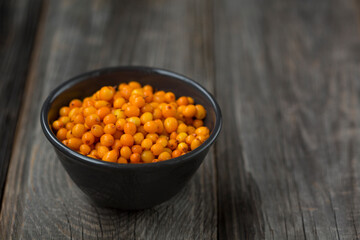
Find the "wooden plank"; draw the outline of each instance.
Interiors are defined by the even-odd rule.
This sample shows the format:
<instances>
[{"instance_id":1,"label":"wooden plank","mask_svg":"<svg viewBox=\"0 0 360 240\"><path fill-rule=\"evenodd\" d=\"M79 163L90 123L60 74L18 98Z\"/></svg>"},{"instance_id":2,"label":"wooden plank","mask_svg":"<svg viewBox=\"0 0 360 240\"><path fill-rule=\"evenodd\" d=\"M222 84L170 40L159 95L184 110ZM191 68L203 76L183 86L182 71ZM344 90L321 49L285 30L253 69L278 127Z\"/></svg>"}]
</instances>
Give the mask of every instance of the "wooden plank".
<instances>
[{"instance_id":1,"label":"wooden plank","mask_svg":"<svg viewBox=\"0 0 360 240\"><path fill-rule=\"evenodd\" d=\"M31 54L39 17L42 3L42 1L1 1L0 4L0 71L1 75L0 88L0 135L3 140L0 146L0 203L1 203L7 171L13 143L16 125L22 100L26 77L30 61Z\"/></svg>"},{"instance_id":2,"label":"wooden plank","mask_svg":"<svg viewBox=\"0 0 360 240\"><path fill-rule=\"evenodd\" d=\"M215 1L215 43L216 95L224 113L224 128L216 147L218 177L219 225L219 239L360 239L360 228L359 186L360 176L359 127L360 119L359 20L359 7L352 1L267 1Z\"/></svg>"},{"instance_id":3,"label":"wooden plank","mask_svg":"<svg viewBox=\"0 0 360 240\"><path fill-rule=\"evenodd\" d=\"M43 135L39 125L39 113L42 102L53 88L70 77L88 70L107 66L135 64L162 67L176 71L192 77L213 91L213 75L212 30L211 23L212 9L207 1L120 1L99 1L95 0L65 1L51 0L47 7L45 24L36 59L37 64L32 68L19 130L9 169L9 176L4 196L3 207L0 218L0 238L6 239L176 239L180 237L186 239L214 239L217 234L217 207L216 176L213 153L210 153L196 175L182 192L166 204L145 211L127 212L98 208L88 202L78 188L74 185L61 166L49 144Z\"/></svg>"}]
</instances>

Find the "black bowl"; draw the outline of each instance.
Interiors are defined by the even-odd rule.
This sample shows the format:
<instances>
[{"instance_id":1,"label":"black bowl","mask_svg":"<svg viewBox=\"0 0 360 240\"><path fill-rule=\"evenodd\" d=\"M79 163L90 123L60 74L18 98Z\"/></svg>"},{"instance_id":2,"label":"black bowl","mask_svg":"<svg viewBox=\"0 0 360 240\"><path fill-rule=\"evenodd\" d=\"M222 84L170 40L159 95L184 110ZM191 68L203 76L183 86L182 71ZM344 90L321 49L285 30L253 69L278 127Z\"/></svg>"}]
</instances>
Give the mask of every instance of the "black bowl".
<instances>
[{"instance_id":1,"label":"black bowl","mask_svg":"<svg viewBox=\"0 0 360 240\"><path fill-rule=\"evenodd\" d=\"M76 185L99 206L110 207L122 209L143 209L152 207L169 199L182 189L201 164L220 131L222 122L220 109L213 96L197 83L184 76L165 70L146 67L112 67L93 71L77 76L62 84L50 93L42 107L40 120L44 134L53 146L62 164ZM182 156L162 162L138 164L120 164L101 161L84 156L68 148L60 142L50 128L50 123L56 119L60 108L68 103L74 98L83 98L89 96L104 85L117 85L122 82L128 82L133 80L137 81L143 84L149 84L156 89L174 92L178 97L183 95L193 97L196 103L202 104L207 109L207 116L204 123L211 131L210 137L200 146L194 150Z\"/></svg>"}]
</instances>

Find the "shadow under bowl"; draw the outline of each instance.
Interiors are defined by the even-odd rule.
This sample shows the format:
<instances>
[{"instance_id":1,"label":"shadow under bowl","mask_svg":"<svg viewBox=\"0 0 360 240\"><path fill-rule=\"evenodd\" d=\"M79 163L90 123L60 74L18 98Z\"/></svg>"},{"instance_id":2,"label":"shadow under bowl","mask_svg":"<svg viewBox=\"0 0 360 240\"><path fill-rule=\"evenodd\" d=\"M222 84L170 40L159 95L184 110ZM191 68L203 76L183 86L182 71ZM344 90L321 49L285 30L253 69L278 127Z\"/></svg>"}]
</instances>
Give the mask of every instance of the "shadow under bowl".
<instances>
[{"instance_id":1,"label":"shadow under bowl","mask_svg":"<svg viewBox=\"0 0 360 240\"><path fill-rule=\"evenodd\" d=\"M68 174L77 186L98 206L116 208L126 210L146 209L159 204L171 198L183 188L199 167L221 130L221 111L213 96L197 83L186 77L166 70L147 67L113 67L92 71L75 77L65 82L51 92L42 107L40 120L44 134L53 146L57 155ZM195 103L203 105L207 111L207 116L204 123L210 130L210 137L200 146L194 150L180 157L157 163L131 164L120 164L107 162L87 157L68 148L60 142L50 128L50 123L57 119L59 110L62 106L67 105L74 98L82 99L91 95L103 86L109 85L113 86L130 81L139 81L142 85L149 84L156 90L172 91L177 96L190 96L194 98Z\"/></svg>"}]
</instances>

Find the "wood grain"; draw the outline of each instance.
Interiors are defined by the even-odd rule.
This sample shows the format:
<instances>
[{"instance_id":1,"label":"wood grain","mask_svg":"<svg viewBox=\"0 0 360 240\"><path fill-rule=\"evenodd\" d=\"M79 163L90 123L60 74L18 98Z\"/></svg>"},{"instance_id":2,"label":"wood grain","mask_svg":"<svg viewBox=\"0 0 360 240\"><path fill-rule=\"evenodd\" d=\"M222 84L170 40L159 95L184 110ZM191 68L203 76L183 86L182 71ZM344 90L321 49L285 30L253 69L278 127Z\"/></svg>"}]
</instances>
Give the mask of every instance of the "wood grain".
<instances>
[{"instance_id":1,"label":"wood grain","mask_svg":"<svg viewBox=\"0 0 360 240\"><path fill-rule=\"evenodd\" d=\"M215 12L215 44L216 94L224 113L224 128L216 149L218 178L219 224L219 239L359 239L360 227L359 190L360 170L358 145L360 140L359 129L360 118L359 105L360 101L359 68L359 8L351 1L246 1L230 1L216 1Z\"/></svg>"},{"instance_id":2,"label":"wood grain","mask_svg":"<svg viewBox=\"0 0 360 240\"><path fill-rule=\"evenodd\" d=\"M16 125L18 118L22 100L25 83L30 62L30 58L32 50L41 8L41 1L17 1L0 1L0 71L1 75L0 86L0 107L1 111L0 118L0 135L3 140L0 145L0 203L1 201L6 177L14 138Z\"/></svg>"},{"instance_id":3,"label":"wood grain","mask_svg":"<svg viewBox=\"0 0 360 240\"><path fill-rule=\"evenodd\" d=\"M0 220L0 238L5 239L177 239L214 239L217 235L217 203L215 162L213 153L210 153L196 175L182 192L169 202L149 210L133 212L123 212L115 210L98 208L91 204L68 177L43 134L39 125L40 104L55 86L73 76L85 71L107 66L124 65L147 65L167 68L192 77L213 92L213 49L211 20L212 8L207 1L84 1L58 1L52 0L46 7L45 23L35 59L36 63L31 70L28 88L26 92L22 117L19 123L22 127L18 132L9 170Z\"/></svg>"}]
</instances>

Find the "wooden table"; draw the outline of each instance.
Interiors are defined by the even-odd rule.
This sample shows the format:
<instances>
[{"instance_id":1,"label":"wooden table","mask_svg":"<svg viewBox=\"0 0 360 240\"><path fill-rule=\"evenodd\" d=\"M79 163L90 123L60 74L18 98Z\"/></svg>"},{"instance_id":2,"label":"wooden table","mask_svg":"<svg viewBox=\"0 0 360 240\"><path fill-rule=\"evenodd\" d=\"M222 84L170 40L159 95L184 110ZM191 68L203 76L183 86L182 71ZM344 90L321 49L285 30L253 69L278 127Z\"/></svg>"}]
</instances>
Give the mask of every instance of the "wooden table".
<instances>
[{"instance_id":1,"label":"wooden table","mask_svg":"<svg viewBox=\"0 0 360 240\"><path fill-rule=\"evenodd\" d=\"M0 147L0 180L1 194L0 239L335 239L360 239L360 1L254 0L149 0L123 1L69 0L61 1L13 0L0 2L0 135L2 139ZM41 131L39 117L41 104L52 89L62 82L80 73L98 68L118 65L143 65L160 67L184 74L196 80L214 94L222 109L224 123L221 135L196 174L184 190L167 203L147 210L128 212L99 208L90 203L67 175Z\"/></svg>"}]
</instances>

